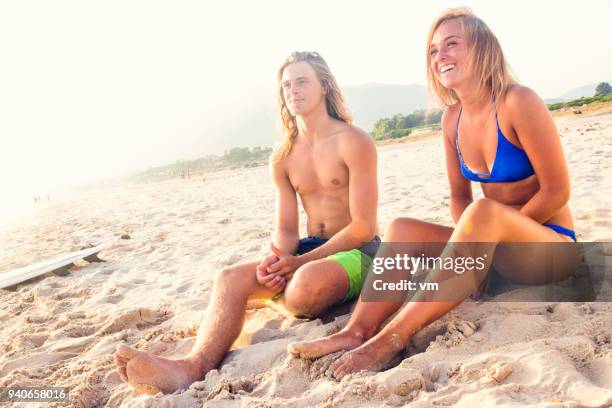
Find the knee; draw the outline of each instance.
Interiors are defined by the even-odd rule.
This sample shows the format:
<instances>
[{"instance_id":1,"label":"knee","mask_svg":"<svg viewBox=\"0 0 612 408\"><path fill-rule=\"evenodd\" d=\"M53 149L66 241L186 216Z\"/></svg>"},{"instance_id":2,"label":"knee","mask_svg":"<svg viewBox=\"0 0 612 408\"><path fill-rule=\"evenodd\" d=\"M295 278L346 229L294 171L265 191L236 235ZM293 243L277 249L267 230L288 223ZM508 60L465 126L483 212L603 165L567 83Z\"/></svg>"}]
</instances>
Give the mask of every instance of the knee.
<instances>
[{"instance_id":1,"label":"knee","mask_svg":"<svg viewBox=\"0 0 612 408\"><path fill-rule=\"evenodd\" d=\"M285 290L284 299L286 309L291 313L297 316L306 316L311 317L315 316L322 311L320 303L324 289L321 284L321 280L317 278L318 271L312 262L298 269L294 274Z\"/></svg>"},{"instance_id":2,"label":"knee","mask_svg":"<svg viewBox=\"0 0 612 408\"><path fill-rule=\"evenodd\" d=\"M467 219L474 221L478 221L480 225L487 225L497 220L502 208L502 205L496 201L488 198L483 198L475 201L466 208L460 219L460 221Z\"/></svg>"},{"instance_id":3,"label":"knee","mask_svg":"<svg viewBox=\"0 0 612 408\"><path fill-rule=\"evenodd\" d=\"M491 199L483 198L471 203L464 211L457 223L455 231L465 234L465 238L479 241L483 239L488 240L495 240L495 236L500 232L503 226L503 216L504 210L503 205Z\"/></svg>"},{"instance_id":4,"label":"knee","mask_svg":"<svg viewBox=\"0 0 612 408\"><path fill-rule=\"evenodd\" d=\"M215 283L216 286L236 286L237 284L245 282L245 278L244 271L240 268L235 266L233 267L224 268L217 276Z\"/></svg>"},{"instance_id":5,"label":"knee","mask_svg":"<svg viewBox=\"0 0 612 408\"><path fill-rule=\"evenodd\" d=\"M400 217L392 220L388 226L385 235L385 241L393 242L395 237L401 236L403 238L402 241L410 241L410 239L417 236L420 224L419 220L411 218L404 217Z\"/></svg>"}]
</instances>

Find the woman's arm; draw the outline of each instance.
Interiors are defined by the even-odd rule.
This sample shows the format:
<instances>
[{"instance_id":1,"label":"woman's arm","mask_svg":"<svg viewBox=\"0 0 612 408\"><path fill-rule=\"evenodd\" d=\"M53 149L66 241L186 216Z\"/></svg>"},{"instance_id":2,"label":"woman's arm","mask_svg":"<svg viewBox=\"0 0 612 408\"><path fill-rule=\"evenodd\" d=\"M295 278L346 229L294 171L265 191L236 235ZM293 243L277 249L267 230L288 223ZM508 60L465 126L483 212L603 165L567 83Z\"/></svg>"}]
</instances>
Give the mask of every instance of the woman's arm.
<instances>
[{"instance_id":1,"label":"woman's arm","mask_svg":"<svg viewBox=\"0 0 612 408\"><path fill-rule=\"evenodd\" d=\"M540 187L538 192L519 210L525 215L541 223L545 222L568 202L570 194L570 187L569 176L566 162L557 130L551 115L546 106L536 93L530 89L522 86L514 86L509 90L505 100L505 108L513 128L534 169Z\"/></svg>"}]
</instances>

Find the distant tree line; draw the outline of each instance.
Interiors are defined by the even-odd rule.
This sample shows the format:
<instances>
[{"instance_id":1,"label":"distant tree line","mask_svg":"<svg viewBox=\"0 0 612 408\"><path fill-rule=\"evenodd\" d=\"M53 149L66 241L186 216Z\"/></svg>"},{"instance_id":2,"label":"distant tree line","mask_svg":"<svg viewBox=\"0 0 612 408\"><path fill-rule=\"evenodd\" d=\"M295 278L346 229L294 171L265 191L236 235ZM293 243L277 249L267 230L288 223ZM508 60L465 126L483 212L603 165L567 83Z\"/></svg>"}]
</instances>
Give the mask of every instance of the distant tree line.
<instances>
[{"instance_id":1,"label":"distant tree line","mask_svg":"<svg viewBox=\"0 0 612 408\"><path fill-rule=\"evenodd\" d=\"M246 162L264 160L268 158L272 152L272 148L263 148L258 146L251 149L249 148L233 148L224 152L224 154L221 158L224 163L231 164L237 164Z\"/></svg>"},{"instance_id":2,"label":"distant tree line","mask_svg":"<svg viewBox=\"0 0 612 408\"><path fill-rule=\"evenodd\" d=\"M573 100L572 101L549 104L548 106L551 111L569 107L576 107L596 102L605 102L612 101L612 86L607 82L602 82L597 85L595 91L595 95L591 97L584 97Z\"/></svg>"},{"instance_id":3,"label":"distant tree line","mask_svg":"<svg viewBox=\"0 0 612 408\"><path fill-rule=\"evenodd\" d=\"M186 172L193 174L239 166L245 167L266 161L272 152L272 148L263 147L245 148L234 148L225 151L222 156L214 155L213 154L192 160L178 160L172 164L149 168L133 176L134 181L155 181L177 177Z\"/></svg>"},{"instance_id":4,"label":"distant tree line","mask_svg":"<svg viewBox=\"0 0 612 408\"><path fill-rule=\"evenodd\" d=\"M402 114L397 114L389 118L384 118L375 122L374 127L371 133L374 140L380 140L396 138L410 135L416 129L438 125L440 124L442 113L440 110L418 110L405 116Z\"/></svg>"}]
</instances>

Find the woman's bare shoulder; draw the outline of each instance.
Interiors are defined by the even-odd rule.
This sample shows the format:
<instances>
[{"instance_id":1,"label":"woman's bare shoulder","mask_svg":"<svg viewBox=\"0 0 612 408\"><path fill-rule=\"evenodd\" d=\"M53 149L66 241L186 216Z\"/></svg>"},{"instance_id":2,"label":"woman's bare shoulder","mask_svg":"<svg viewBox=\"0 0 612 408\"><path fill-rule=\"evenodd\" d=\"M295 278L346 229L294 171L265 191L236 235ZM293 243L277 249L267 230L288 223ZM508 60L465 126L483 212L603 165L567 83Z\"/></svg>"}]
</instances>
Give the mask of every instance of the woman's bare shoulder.
<instances>
[{"instance_id":1,"label":"woman's bare shoulder","mask_svg":"<svg viewBox=\"0 0 612 408\"><path fill-rule=\"evenodd\" d=\"M441 122L444 136L453 140L456 127L458 122L461 105L458 103L444 108L442 117Z\"/></svg>"}]
</instances>

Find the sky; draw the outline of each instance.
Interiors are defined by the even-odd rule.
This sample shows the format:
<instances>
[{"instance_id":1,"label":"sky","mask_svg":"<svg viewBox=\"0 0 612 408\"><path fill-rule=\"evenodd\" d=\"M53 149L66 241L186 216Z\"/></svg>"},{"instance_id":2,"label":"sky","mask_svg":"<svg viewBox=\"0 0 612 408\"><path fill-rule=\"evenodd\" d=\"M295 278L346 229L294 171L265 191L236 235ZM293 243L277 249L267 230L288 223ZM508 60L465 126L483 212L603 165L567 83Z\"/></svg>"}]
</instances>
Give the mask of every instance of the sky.
<instances>
[{"instance_id":1,"label":"sky","mask_svg":"<svg viewBox=\"0 0 612 408\"><path fill-rule=\"evenodd\" d=\"M556 97L576 87L612 79L611 26L612 2L608 1L450 1L263 1L86 1L17 1L0 3L0 155L1 210L15 201L83 182L122 175L182 159L191 159L260 140L262 145L272 146L279 135L252 135L227 140L219 136L227 127L240 128L240 117L252 110L253 100L275 100L276 68L292 50L316 50L324 56L342 86L376 83L425 85L424 41L430 24L441 11L454 6L469 6L497 35L512 69L521 82L537 91L544 98Z\"/></svg>"}]
</instances>

